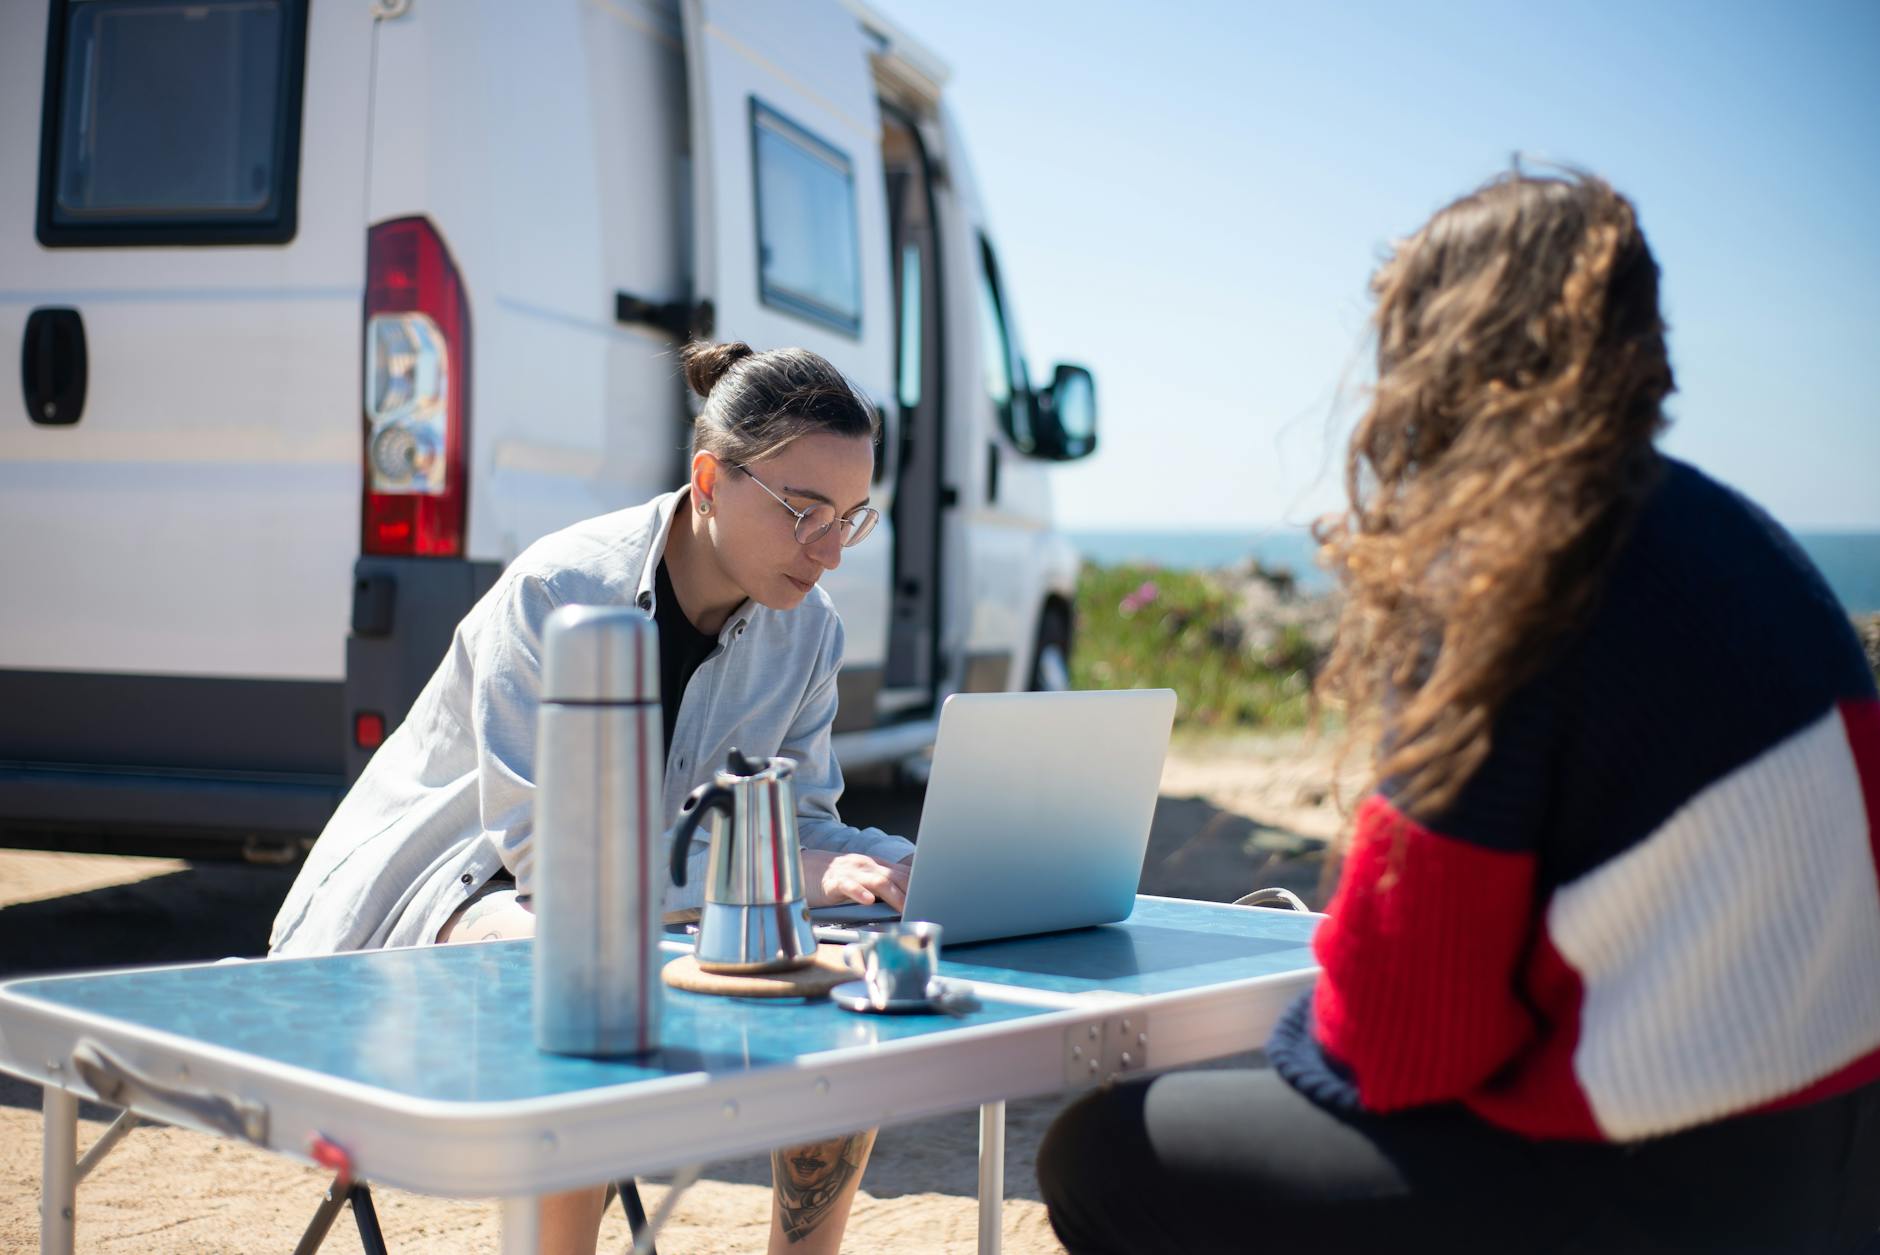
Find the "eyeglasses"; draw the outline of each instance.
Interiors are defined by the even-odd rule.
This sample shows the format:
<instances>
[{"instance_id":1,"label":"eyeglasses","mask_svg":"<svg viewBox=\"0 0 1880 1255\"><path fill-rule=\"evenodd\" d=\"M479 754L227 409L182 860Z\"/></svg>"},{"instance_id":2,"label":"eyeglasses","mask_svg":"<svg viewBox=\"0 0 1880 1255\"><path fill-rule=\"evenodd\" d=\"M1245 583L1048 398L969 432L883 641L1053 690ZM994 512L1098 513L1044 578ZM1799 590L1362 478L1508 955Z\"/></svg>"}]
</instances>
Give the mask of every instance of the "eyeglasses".
<instances>
[{"instance_id":1,"label":"eyeglasses","mask_svg":"<svg viewBox=\"0 0 1880 1255\"><path fill-rule=\"evenodd\" d=\"M838 524L845 529L841 542L842 547L853 547L871 533L879 519L879 512L871 506L859 506L847 516L838 518L832 505L817 504L805 510L798 510L741 464L733 464L795 517L794 538L802 545L814 544Z\"/></svg>"}]
</instances>

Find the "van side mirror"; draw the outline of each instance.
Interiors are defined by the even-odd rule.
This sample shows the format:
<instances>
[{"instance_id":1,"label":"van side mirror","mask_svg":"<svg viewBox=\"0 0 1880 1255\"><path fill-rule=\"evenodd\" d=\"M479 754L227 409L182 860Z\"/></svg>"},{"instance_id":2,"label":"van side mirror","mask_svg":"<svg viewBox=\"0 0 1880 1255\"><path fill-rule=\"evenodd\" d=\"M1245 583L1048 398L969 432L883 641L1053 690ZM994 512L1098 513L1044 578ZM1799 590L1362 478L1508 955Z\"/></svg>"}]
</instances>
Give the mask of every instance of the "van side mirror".
<instances>
[{"instance_id":1,"label":"van side mirror","mask_svg":"<svg viewBox=\"0 0 1880 1255\"><path fill-rule=\"evenodd\" d=\"M1097 446L1097 409L1094 377L1087 368L1071 364L1057 364L1050 388L1038 397L1035 456L1055 461L1070 461L1088 456Z\"/></svg>"}]
</instances>

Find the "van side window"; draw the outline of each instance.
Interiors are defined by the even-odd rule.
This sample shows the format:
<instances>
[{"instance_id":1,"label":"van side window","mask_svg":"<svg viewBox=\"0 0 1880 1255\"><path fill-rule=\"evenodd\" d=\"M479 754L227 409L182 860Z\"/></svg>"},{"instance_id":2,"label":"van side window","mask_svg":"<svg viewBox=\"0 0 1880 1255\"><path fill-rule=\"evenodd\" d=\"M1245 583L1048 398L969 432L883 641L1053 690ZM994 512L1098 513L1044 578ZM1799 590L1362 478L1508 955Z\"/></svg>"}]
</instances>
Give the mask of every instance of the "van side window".
<instances>
[{"instance_id":1,"label":"van side window","mask_svg":"<svg viewBox=\"0 0 1880 1255\"><path fill-rule=\"evenodd\" d=\"M284 243L295 234L306 0L203 0L185 5L160 5L141 0L55 0L51 7L42 130L37 238L49 245Z\"/></svg>"},{"instance_id":2,"label":"van side window","mask_svg":"<svg viewBox=\"0 0 1880 1255\"><path fill-rule=\"evenodd\" d=\"M763 303L857 337L861 327L860 255L852 162L845 153L752 98L752 120L760 294Z\"/></svg>"},{"instance_id":3,"label":"van side window","mask_svg":"<svg viewBox=\"0 0 1880 1255\"><path fill-rule=\"evenodd\" d=\"M988 240L980 237L979 314L983 364L988 391L1003 429L1020 453L1031 454L1037 448L1032 419L1032 401L1026 362L1001 284L997 262Z\"/></svg>"}]
</instances>

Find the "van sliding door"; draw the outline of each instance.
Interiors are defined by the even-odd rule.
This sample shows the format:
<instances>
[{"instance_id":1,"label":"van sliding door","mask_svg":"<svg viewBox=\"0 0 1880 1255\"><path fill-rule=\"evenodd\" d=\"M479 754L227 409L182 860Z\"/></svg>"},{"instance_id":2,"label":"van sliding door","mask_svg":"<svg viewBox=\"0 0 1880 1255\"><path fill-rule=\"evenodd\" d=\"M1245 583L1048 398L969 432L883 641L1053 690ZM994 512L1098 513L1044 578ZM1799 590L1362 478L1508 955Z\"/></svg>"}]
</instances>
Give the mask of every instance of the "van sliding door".
<instances>
[{"instance_id":1,"label":"van sliding door","mask_svg":"<svg viewBox=\"0 0 1880 1255\"><path fill-rule=\"evenodd\" d=\"M785 5L752 0L686 0L684 7L694 178L694 294L713 305L717 339L741 339L760 349L799 345L823 355L871 399L892 424L895 362L879 112L863 34L854 16L839 4ZM847 644L837 731L873 725L887 654L890 566L895 546L889 519L894 488L892 458L879 449L871 501L884 517L875 535L849 552L823 582L844 620Z\"/></svg>"},{"instance_id":2,"label":"van sliding door","mask_svg":"<svg viewBox=\"0 0 1880 1255\"><path fill-rule=\"evenodd\" d=\"M941 388L943 314L934 205L927 154L913 119L891 107L884 107L883 156L888 196L897 334L897 384L898 428L888 454L896 469L894 560L886 686L911 697L911 707L931 706L940 666L940 528L945 451Z\"/></svg>"}]
</instances>

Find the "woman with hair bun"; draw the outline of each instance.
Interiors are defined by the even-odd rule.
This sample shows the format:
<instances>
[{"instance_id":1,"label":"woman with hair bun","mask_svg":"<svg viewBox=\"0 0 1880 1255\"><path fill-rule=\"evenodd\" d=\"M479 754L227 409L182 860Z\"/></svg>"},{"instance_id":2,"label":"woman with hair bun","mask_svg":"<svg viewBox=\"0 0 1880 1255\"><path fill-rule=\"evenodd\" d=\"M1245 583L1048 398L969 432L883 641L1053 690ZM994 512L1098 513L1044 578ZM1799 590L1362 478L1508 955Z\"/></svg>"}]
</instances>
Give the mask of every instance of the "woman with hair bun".
<instances>
[{"instance_id":1,"label":"woman with hair bun","mask_svg":"<svg viewBox=\"0 0 1880 1255\"><path fill-rule=\"evenodd\" d=\"M1847 1252L1880 1247L1880 699L1847 616L1791 539L1752 502L1653 447L1673 384L1658 305L1658 270L1629 202L1597 178L1514 174L1455 201L1396 249L1375 277L1378 381L1349 447L1347 509L1318 532L1346 594L1334 650L1319 683L1374 750L1374 787L1357 812L1338 887L1314 942L1322 974L1272 1034L1265 1069L1176 1074L1091 1095L1059 1116L1038 1154L1039 1181L1054 1226L1071 1253L1172 1251Z\"/></svg>"},{"instance_id":2,"label":"woman with hair bun","mask_svg":"<svg viewBox=\"0 0 1880 1255\"><path fill-rule=\"evenodd\" d=\"M879 417L833 366L799 347L757 353L743 343L691 344L682 354L687 382L706 401L696 422L687 483L678 490L544 537L521 553L458 626L450 649L404 721L381 745L311 851L274 924L271 953L294 956L379 947L532 936L534 751L542 632L549 613L566 604L639 606L658 622L666 759L664 798L669 822L690 790L709 780L731 746L758 757L790 756L809 904L903 902L913 844L900 837L843 824L836 810L843 779L830 749L844 631L819 579L871 533L879 515L869 501ZM777 1153L770 1247L803 1255L836 1251L874 1136L870 1131ZM541 1208L543 1251L592 1252L604 1201L601 1189L556 1195ZM684 888L668 890L668 909L697 905L706 878L700 844Z\"/></svg>"}]
</instances>

